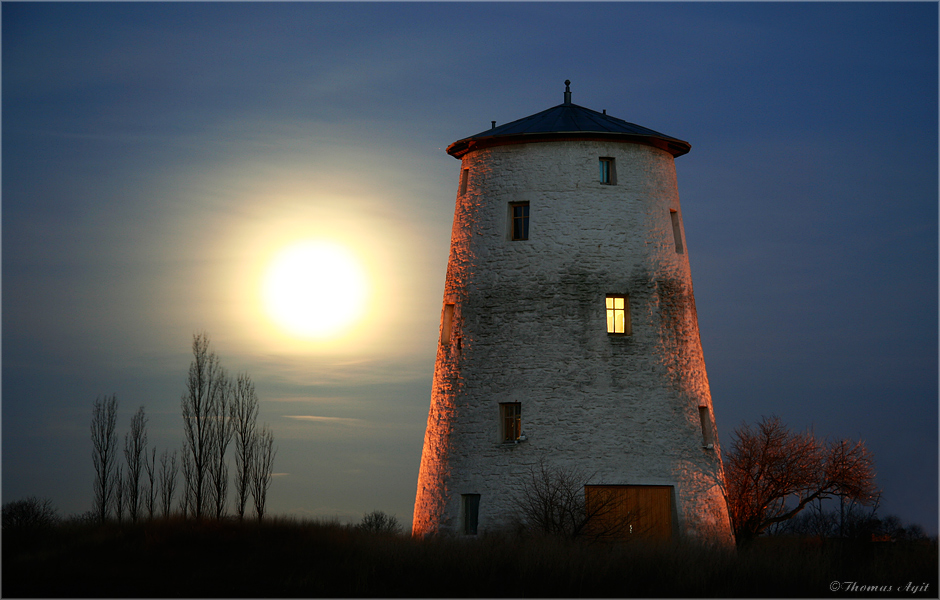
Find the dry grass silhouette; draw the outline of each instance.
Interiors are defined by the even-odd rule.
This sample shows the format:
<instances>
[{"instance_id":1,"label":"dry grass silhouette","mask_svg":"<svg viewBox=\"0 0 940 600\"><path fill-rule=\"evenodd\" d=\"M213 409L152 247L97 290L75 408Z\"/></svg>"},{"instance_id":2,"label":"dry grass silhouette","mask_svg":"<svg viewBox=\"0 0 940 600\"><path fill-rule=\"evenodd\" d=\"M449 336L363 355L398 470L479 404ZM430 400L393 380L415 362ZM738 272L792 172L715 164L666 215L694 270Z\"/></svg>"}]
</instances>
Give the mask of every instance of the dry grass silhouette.
<instances>
[{"instance_id":1,"label":"dry grass silhouette","mask_svg":"<svg viewBox=\"0 0 940 600\"><path fill-rule=\"evenodd\" d=\"M833 595L829 587L833 581L854 581L871 585L930 584L924 595L937 597L937 542L881 544L811 544L799 539L766 538L740 551L716 550L690 544L588 543L512 533L464 538L415 539L401 535L378 535L354 526L279 518L264 522L158 520L125 525L67 522L38 531L4 531L2 593L4 597L601 597L824 597Z\"/></svg>"}]
</instances>

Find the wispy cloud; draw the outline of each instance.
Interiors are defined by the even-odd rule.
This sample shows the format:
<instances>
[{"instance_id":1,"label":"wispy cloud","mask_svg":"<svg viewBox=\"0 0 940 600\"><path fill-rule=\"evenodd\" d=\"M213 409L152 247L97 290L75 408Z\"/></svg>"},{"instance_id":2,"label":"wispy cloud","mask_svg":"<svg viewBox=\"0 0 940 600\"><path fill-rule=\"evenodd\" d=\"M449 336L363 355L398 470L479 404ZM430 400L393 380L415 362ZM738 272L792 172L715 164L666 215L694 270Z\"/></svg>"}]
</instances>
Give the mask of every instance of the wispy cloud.
<instances>
[{"instance_id":1,"label":"wispy cloud","mask_svg":"<svg viewBox=\"0 0 940 600\"><path fill-rule=\"evenodd\" d=\"M321 396L299 395L282 395L280 396L266 397L264 401L273 402L287 402L292 403L303 402L314 403L319 405L330 404L328 405L348 404L356 400L354 396L331 396L327 397Z\"/></svg>"},{"instance_id":2,"label":"wispy cloud","mask_svg":"<svg viewBox=\"0 0 940 600\"><path fill-rule=\"evenodd\" d=\"M286 418L304 421L308 421L328 423L335 423L353 426L361 426L366 424L367 422L361 419L323 416L305 415L285 415Z\"/></svg>"}]
</instances>

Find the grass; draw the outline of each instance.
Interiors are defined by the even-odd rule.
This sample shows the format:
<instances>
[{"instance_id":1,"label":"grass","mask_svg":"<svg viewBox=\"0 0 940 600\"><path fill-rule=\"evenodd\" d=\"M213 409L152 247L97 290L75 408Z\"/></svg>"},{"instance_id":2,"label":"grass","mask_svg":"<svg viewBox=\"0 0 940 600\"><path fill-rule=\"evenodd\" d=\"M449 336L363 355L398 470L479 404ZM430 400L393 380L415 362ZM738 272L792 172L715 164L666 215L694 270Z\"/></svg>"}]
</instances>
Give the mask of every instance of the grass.
<instances>
[{"instance_id":1,"label":"grass","mask_svg":"<svg viewBox=\"0 0 940 600\"><path fill-rule=\"evenodd\" d=\"M913 596L904 585L929 586L917 595L937 598L938 556L936 541L921 543L834 544L770 537L738 551L722 551L689 544L580 544L512 534L478 536L474 539L443 537L416 540L406 536L372 534L339 524L278 518L265 523L163 521L121 526L66 523L40 531L11 531L3 533L3 597L770 597ZM891 586L892 591L862 592L862 586ZM833 581L840 583L840 591L829 591Z\"/></svg>"}]
</instances>

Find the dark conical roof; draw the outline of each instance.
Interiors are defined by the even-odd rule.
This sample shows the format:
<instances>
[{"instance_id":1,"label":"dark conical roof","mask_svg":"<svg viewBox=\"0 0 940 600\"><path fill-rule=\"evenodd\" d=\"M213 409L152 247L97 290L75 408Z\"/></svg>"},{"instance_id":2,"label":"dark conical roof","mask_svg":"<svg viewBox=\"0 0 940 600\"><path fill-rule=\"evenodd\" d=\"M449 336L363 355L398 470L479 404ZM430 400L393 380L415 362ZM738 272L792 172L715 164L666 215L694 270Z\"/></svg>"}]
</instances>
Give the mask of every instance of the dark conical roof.
<instances>
[{"instance_id":1,"label":"dark conical roof","mask_svg":"<svg viewBox=\"0 0 940 600\"><path fill-rule=\"evenodd\" d=\"M571 103L566 80L565 102L561 104L532 115L479 133L451 144L447 149L447 153L458 158L471 151L492 146L542 141L581 140L605 140L629 142L650 145L664 150L677 157L687 153L691 147L689 143L632 123Z\"/></svg>"}]
</instances>

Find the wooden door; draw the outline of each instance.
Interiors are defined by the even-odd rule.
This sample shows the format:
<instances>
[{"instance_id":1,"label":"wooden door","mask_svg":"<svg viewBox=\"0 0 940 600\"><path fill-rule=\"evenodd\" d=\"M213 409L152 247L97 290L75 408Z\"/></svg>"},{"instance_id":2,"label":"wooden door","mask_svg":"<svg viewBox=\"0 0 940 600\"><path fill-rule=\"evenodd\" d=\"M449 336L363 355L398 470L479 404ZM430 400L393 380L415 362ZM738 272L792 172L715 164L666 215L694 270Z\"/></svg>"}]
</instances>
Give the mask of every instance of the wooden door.
<instances>
[{"instance_id":1,"label":"wooden door","mask_svg":"<svg viewBox=\"0 0 940 600\"><path fill-rule=\"evenodd\" d=\"M669 540L672 534L672 486L646 486L624 485L612 486L593 485L585 487L585 502L587 514L589 518L587 529L590 534L606 539L622 539L643 538L657 540Z\"/></svg>"}]
</instances>

